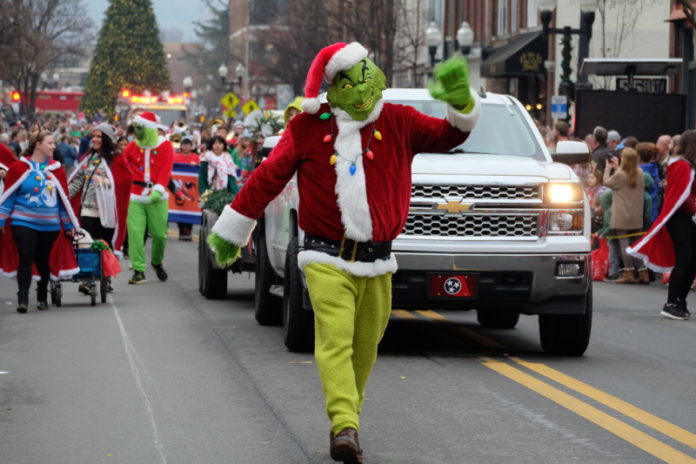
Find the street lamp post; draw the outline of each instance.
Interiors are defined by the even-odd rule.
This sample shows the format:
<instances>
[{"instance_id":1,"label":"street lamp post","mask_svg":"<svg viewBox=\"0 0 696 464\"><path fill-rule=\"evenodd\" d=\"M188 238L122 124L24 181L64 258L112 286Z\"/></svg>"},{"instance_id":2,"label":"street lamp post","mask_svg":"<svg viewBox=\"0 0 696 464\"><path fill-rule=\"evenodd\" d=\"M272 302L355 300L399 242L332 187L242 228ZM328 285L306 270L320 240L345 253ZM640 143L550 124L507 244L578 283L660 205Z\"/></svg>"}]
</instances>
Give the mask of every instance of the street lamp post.
<instances>
[{"instance_id":1,"label":"street lamp post","mask_svg":"<svg viewBox=\"0 0 696 464\"><path fill-rule=\"evenodd\" d=\"M430 65L432 69L436 63L436 55L439 44L440 45L442 38L442 34L435 22L431 22L425 32L425 42L429 52L430 58Z\"/></svg>"},{"instance_id":2,"label":"street lamp post","mask_svg":"<svg viewBox=\"0 0 696 464\"><path fill-rule=\"evenodd\" d=\"M540 11L540 19L542 23L544 36L548 45L549 35L562 34L562 59L561 63L562 73L558 91L562 95L567 96L569 100L574 99L575 91L575 85L571 80L572 37L573 33L579 36L578 70L589 53L589 47L594 19L595 0L580 0L581 16L581 29L574 29L568 26L561 28L551 28L550 24L552 20L553 12L556 8L556 0L538 0L537 4ZM587 75L578 73L578 88L587 88L592 86L587 81Z\"/></svg>"},{"instance_id":3,"label":"street lamp post","mask_svg":"<svg viewBox=\"0 0 696 464\"><path fill-rule=\"evenodd\" d=\"M460 27L457 32L456 37L462 56L468 56L471 50L474 40L474 32L470 26L466 21L463 21Z\"/></svg>"}]
</instances>

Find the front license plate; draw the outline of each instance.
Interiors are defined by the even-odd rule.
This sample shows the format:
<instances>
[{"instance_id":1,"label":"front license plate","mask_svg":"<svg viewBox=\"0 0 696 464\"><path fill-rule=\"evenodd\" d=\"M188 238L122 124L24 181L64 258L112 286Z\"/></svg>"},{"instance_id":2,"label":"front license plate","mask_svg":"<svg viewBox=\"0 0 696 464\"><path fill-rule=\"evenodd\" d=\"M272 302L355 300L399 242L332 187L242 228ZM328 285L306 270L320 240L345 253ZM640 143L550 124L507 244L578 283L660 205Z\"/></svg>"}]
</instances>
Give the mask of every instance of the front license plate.
<instances>
[{"instance_id":1,"label":"front license plate","mask_svg":"<svg viewBox=\"0 0 696 464\"><path fill-rule=\"evenodd\" d=\"M429 278L429 296L439 298L471 298L476 296L477 284L477 275L445 274L432 274Z\"/></svg>"}]
</instances>

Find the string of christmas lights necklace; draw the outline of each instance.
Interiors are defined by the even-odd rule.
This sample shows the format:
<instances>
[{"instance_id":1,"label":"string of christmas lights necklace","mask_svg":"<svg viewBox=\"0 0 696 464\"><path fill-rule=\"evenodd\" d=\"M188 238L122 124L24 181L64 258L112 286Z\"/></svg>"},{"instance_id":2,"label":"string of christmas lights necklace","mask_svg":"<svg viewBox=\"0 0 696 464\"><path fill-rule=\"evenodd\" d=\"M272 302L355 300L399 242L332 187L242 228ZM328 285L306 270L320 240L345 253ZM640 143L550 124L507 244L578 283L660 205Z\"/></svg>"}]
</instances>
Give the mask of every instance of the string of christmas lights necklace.
<instances>
[{"instance_id":1,"label":"string of christmas lights necklace","mask_svg":"<svg viewBox=\"0 0 696 464\"><path fill-rule=\"evenodd\" d=\"M354 176L357 171L357 167L356 162L360 156L365 156L370 160L374 160L374 152L369 149L373 138L378 141L382 141L382 136L381 132L375 129L376 121L372 123L372 130L366 147L353 159L349 159L341 155L336 151L331 156L329 160L331 165L335 165L338 157L350 163L349 169L349 173ZM331 129L331 133L324 136L323 141L325 143L331 143L334 139L334 131L335 127L334 122L332 119ZM319 117L323 120L331 119L332 113L323 113Z\"/></svg>"}]
</instances>

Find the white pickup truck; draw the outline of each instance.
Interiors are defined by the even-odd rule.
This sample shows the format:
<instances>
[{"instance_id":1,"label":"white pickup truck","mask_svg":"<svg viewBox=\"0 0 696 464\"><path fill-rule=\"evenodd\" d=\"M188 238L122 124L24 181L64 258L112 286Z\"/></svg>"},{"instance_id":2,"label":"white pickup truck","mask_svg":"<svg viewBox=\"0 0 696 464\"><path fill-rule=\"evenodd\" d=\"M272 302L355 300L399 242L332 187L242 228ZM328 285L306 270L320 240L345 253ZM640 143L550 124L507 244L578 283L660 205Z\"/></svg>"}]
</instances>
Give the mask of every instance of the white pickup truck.
<instances>
[{"instance_id":1,"label":"white pickup truck","mask_svg":"<svg viewBox=\"0 0 696 464\"><path fill-rule=\"evenodd\" d=\"M489 93L481 93L482 108L480 120L466 141L449 153L424 153L416 155L412 167L412 200L406 227L392 245L400 269L393 275L393 308L400 309L477 310L478 321L483 327L512 329L517 323L520 314L539 315L541 346L549 353L578 356L585 352L590 338L592 315L592 284L590 276L590 226L589 207L578 178L567 164L588 161L588 149L583 142L560 142L553 158L524 107L513 97ZM305 350L313 347L313 318L310 303L297 262L297 254L303 245L304 233L298 227L298 194L294 179L267 208L255 235L256 258L256 317L260 324L284 324L285 344L291 350ZM424 89L388 89L384 94L384 101L409 105L426 114L444 118L445 103L433 100ZM267 139L265 147L269 150L278 142L277 137Z\"/></svg>"}]
</instances>

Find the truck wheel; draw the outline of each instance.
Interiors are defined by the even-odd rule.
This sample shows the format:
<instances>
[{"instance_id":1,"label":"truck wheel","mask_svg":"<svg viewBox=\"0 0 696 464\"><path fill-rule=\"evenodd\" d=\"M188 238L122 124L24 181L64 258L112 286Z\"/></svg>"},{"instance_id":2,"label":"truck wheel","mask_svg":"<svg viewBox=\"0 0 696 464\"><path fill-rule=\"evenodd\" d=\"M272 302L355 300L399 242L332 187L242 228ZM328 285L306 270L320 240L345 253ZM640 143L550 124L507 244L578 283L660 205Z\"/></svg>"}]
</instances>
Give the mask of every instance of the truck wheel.
<instances>
[{"instance_id":1,"label":"truck wheel","mask_svg":"<svg viewBox=\"0 0 696 464\"><path fill-rule=\"evenodd\" d=\"M488 311L484 310L477 310L477 318L480 325L485 328L498 329L513 329L517 324L519 320L519 312L515 311L497 310L499 311L493 310Z\"/></svg>"},{"instance_id":2,"label":"truck wheel","mask_svg":"<svg viewBox=\"0 0 696 464\"><path fill-rule=\"evenodd\" d=\"M256 321L261 325L281 325L283 321L283 300L269 293L271 286L279 282L269 260L267 246L263 229L257 231L255 242L256 255L255 266L255 298L254 302L255 316Z\"/></svg>"},{"instance_id":3,"label":"truck wheel","mask_svg":"<svg viewBox=\"0 0 696 464\"><path fill-rule=\"evenodd\" d=\"M588 346L591 333L593 303L592 302L592 291L591 286L585 298L586 315L539 315L539 326L541 343L542 347L546 353L557 355L574 356L581 356L586 350Z\"/></svg>"},{"instance_id":4,"label":"truck wheel","mask_svg":"<svg viewBox=\"0 0 696 464\"><path fill-rule=\"evenodd\" d=\"M289 350L295 352L309 352L313 350L314 344L313 312L303 309L303 286L301 272L298 266L297 258L299 249L297 237L293 237L288 246L285 265L283 308L284 342Z\"/></svg>"},{"instance_id":5,"label":"truck wheel","mask_svg":"<svg viewBox=\"0 0 696 464\"><path fill-rule=\"evenodd\" d=\"M201 294L207 299L224 299L227 295L227 270L216 269L211 261L211 253L208 249L206 240L207 236L207 230L205 222L201 228L199 246L199 264L198 268L199 276L199 289Z\"/></svg>"}]
</instances>

